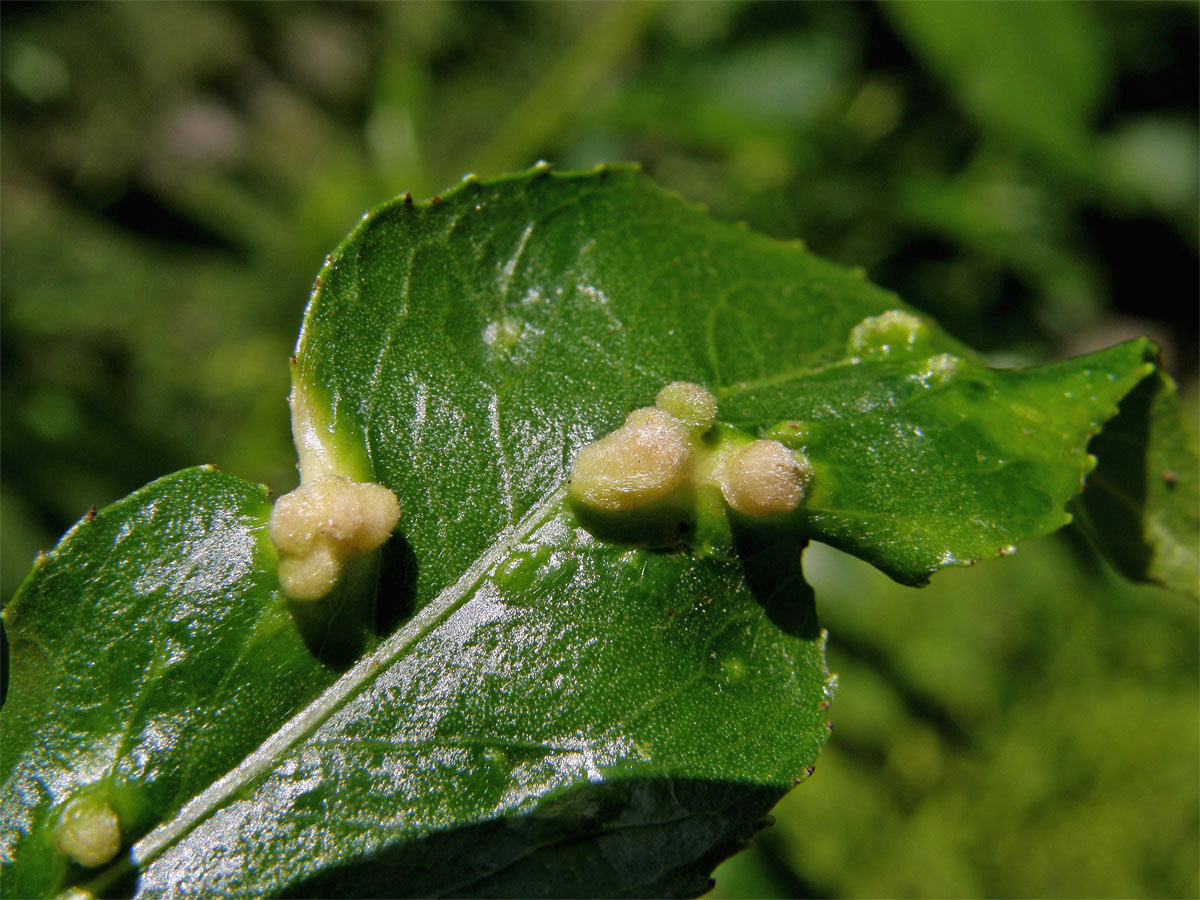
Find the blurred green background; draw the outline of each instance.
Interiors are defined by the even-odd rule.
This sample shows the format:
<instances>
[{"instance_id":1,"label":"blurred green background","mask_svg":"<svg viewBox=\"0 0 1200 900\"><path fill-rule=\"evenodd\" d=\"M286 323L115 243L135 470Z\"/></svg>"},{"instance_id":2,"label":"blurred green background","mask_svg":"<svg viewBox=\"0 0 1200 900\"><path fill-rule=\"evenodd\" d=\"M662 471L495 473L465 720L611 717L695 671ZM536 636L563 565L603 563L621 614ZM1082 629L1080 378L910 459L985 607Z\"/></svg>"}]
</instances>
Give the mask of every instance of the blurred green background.
<instances>
[{"instance_id":1,"label":"blurred green background","mask_svg":"<svg viewBox=\"0 0 1200 900\"><path fill-rule=\"evenodd\" d=\"M2 211L0 301L0 594L10 598L34 556L91 506L106 504L162 474L205 461L285 491L296 482L286 409L287 361L316 268L366 208L405 190L427 197L471 171L485 177L547 159L564 168L629 158L688 199L867 272L1004 365L1073 354L1144 332L1161 341L1195 418L1198 318L1198 8L1188 4L431 3L5 4L0 35ZM972 570L943 573L924 592L902 588L848 557L815 547L807 565L830 636L830 667L842 677L833 737L812 779L785 799L755 847L718 869L716 896L1196 896L1200 891L1200 626L1195 605L1164 592L1121 584L1070 530Z\"/></svg>"}]
</instances>

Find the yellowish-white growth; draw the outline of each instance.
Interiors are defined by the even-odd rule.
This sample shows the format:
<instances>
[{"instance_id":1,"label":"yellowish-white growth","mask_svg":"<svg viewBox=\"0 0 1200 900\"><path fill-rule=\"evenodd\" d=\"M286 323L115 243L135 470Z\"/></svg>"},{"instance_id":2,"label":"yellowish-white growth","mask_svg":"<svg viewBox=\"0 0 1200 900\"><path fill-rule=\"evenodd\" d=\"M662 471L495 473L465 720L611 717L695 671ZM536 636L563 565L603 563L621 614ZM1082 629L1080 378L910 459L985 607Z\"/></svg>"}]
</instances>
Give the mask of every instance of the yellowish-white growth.
<instances>
[{"instance_id":1,"label":"yellowish-white growth","mask_svg":"<svg viewBox=\"0 0 1200 900\"><path fill-rule=\"evenodd\" d=\"M573 464L568 485L568 496L587 513L619 517L633 526L634 540L668 543L692 531L688 519L701 508L712 509L709 498L719 494L730 508L747 517L762 518L784 515L795 510L803 500L814 472L806 456L773 439L748 440L735 429L720 425L712 432L718 408L714 396L699 385L674 381L657 394L656 406L634 410L619 429L582 449ZM610 528L611 519L600 519L597 527ZM801 423L791 423L799 434Z\"/></svg>"},{"instance_id":2,"label":"yellowish-white growth","mask_svg":"<svg viewBox=\"0 0 1200 900\"><path fill-rule=\"evenodd\" d=\"M731 508L747 516L759 518L788 513L796 509L803 497L812 473L806 458L793 454L781 443L771 440L756 440L742 447L730 455L720 470L720 482L722 495Z\"/></svg>"},{"instance_id":3,"label":"yellowish-white growth","mask_svg":"<svg viewBox=\"0 0 1200 900\"><path fill-rule=\"evenodd\" d=\"M716 398L702 386L689 382L677 381L664 386L656 396L655 404L657 408L668 413L693 428L709 429L715 420L717 410Z\"/></svg>"},{"instance_id":4,"label":"yellowish-white growth","mask_svg":"<svg viewBox=\"0 0 1200 900\"><path fill-rule=\"evenodd\" d=\"M849 355L863 357L877 357L904 354L916 354L928 350L931 344L931 333L929 327L917 316L901 310L889 310L880 315L866 318L852 328L847 347Z\"/></svg>"},{"instance_id":5,"label":"yellowish-white growth","mask_svg":"<svg viewBox=\"0 0 1200 900\"><path fill-rule=\"evenodd\" d=\"M632 411L622 426L607 436L583 448L574 461L569 478L568 493L573 500L591 509L606 512L622 512L635 509L664 497L680 486L690 474L693 453L688 427L678 419L658 408L646 407Z\"/></svg>"},{"instance_id":6,"label":"yellowish-white growth","mask_svg":"<svg viewBox=\"0 0 1200 900\"><path fill-rule=\"evenodd\" d=\"M117 815L109 805L94 797L83 796L75 798L68 802L60 814L54 833L56 844L59 851L81 866L94 867L104 865L116 857L121 847L120 823Z\"/></svg>"},{"instance_id":7,"label":"yellowish-white growth","mask_svg":"<svg viewBox=\"0 0 1200 900\"><path fill-rule=\"evenodd\" d=\"M296 600L317 600L330 592L348 561L378 548L389 536L399 519L400 505L395 495L381 484L357 482L337 475L323 475L278 498L270 516L269 535L280 552L278 573L281 585L288 596Z\"/></svg>"}]
</instances>

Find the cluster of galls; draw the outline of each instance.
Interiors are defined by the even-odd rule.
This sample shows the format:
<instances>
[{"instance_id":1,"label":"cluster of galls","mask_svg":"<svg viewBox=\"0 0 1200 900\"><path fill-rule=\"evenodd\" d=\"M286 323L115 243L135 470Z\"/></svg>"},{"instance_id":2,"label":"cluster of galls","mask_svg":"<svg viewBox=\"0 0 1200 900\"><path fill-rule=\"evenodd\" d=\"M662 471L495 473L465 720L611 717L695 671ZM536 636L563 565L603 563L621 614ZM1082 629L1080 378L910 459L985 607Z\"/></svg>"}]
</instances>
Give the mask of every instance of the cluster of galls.
<instances>
[{"instance_id":1,"label":"cluster of galls","mask_svg":"<svg viewBox=\"0 0 1200 900\"><path fill-rule=\"evenodd\" d=\"M280 553L278 572L281 586L291 599L309 601L319 599L331 591L347 562L378 548L386 541L399 520L400 506L395 494L381 484L358 482L335 475L324 475L281 497L274 505L269 522L269 534Z\"/></svg>"},{"instance_id":2,"label":"cluster of galls","mask_svg":"<svg viewBox=\"0 0 1200 900\"><path fill-rule=\"evenodd\" d=\"M623 523L645 526L632 539L644 543L669 543L679 539L677 534L672 539L670 523L675 521L678 534L687 532L701 493L716 491L733 512L752 519L779 518L799 508L813 475L808 458L773 440L754 440L730 428L718 433L714 426L718 407L713 394L696 384L676 381L660 390L654 406L633 410L619 429L582 449L574 460L568 483L568 497L587 525L596 526L607 536Z\"/></svg>"}]
</instances>

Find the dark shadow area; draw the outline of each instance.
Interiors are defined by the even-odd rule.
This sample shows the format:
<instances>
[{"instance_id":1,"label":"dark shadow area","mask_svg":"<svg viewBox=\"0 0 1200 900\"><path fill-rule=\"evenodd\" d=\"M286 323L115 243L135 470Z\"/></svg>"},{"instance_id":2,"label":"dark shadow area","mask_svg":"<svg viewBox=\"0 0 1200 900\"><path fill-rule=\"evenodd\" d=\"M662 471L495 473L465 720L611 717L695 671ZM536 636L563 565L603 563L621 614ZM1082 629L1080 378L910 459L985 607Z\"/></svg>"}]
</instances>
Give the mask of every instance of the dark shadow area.
<instances>
[{"instance_id":1,"label":"dark shadow area","mask_svg":"<svg viewBox=\"0 0 1200 900\"><path fill-rule=\"evenodd\" d=\"M1108 210L1089 207L1082 210L1081 217L1089 232L1100 246L1114 248L1104 259L1106 266L1105 280L1113 297L1116 312L1140 321L1139 331L1146 329L1166 346L1167 363L1170 370L1186 379L1193 377L1196 371L1200 338L1200 305L1195 301L1200 294L1200 269L1195 248L1180 239L1171 224L1149 216L1117 218ZM1147 273L1153 273L1155 289L1145 290ZM1162 323L1155 329L1151 323Z\"/></svg>"},{"instance_id":2,"label":"dark shadow area","mask_svg":"<svg viewBox=\"0 0 1200 900\"><path fill-rule=\"evenodd\" d=\"M380 551L348 565L333 592L318 602L289 601L289 609L308 650L326 666L338 672L345 671L362 657L380 638L385 637L412 614L417 580L417 560L411 546L402 535L395 534L385 543Z\"/></svg>"},{"instance_id":3,"label":"dark shadow area","mask_svg":"<svg viewBox=\"0 0 1200 900\"><path fill-rule=\"evenodd\" d=\"M125 191L96 210L105 221L141 237L145 237L160 243L191 249L199 248L234 253L239 251L238 247L216 231L177 208L168 205L153 193L134 186L128 186ZM88 198L76 190L72 193L81 206L88 206ZM64 180L63 189L72 190L72 185Z\"/></svg>"},{"instance_id":4,"label":"dark shadow area","mask_svg":"<svg viewBox=\"0 0 1200 900\"><path fill-rule=\"evenodd\" d=\"M809 542L768 528L734 525L734 546L743 568L747 585L773 623L787 634L810 640L819 636L820 628L816 611L814 591L804 578L802 564L802 553Z\"/></svg>"},{"instance_id":5,"label":"dark shadow area","mask_svg":"<svg viewBox=\"0 0 1200 900\"><path fill-rule=\"evenodd\" d=\"M802 556L809 540L795 536L789 524L767 524L731 515L730 523L734 553L742 567L746 583L773 623L787 634L809 640L819 637L820 628L816 612L814 591L804 578ZM627 513L613 514L594 511L580 504L571 504L570 508L582 526L599 539L628 546L645 548L648 552L675 553L695 545L693 535L697 529L697 515L692 496L684 495L655 508L652 512L633 519Z\"/></svg>"},{"instance_id":6,"label":"dark shadow area","mask_svg":"<svg viewBox=\"0 0 1200 900\"><path fill-rule=\"evenodd\" d=\"M685 542L685 537L694 531L696 524L694 500L689 491L682 490L645 508L630 511L610 512L590 508L584 504L569 502L569 506L581 525L597 538L612 543L670 552L678 549Z\"/></svg>"},{"instance_id":7,"label":"dark shadow area","mask_svg":"<svg viewBox=\"0 0 1200 900\"><path fill-rule=\"evenodd\" d=\"M1078 513L1076 520L1105 556L1121 573L1134 580L1144 579L1152 559L1153 549L1145 529L1144 512L1148 494L1147 469L1151 463L1150 429L1156 399L1165 386L1162 375L1157 372L1145 379L1123 398L1119 405L1119 411L1089 443L1087 451L1097 458L1097 467L1088 475L1083 493L1072 504Z\"/></svg>"},{"instance_id":8,"label":"dark shadow area","mask_svg":"<svg viewBox=\"0 0 1200 900\"><path fill-rule=\"evenodd\" d=\"M588 784L546 797L530 813L473 824L411 839L398 832L393 843L379 853L345 863L294 886L285 897L696 897L711 888L709 873L722 860L742 848L763 825L768 811L785 792L785 788L685 779L619 777L601 784Z\"/></svg>"},{"instance_id":9,"label":"dark shadow area","mask_svg":"<svg viewBox=\"0 0 1200 900\"><path fill-rule=\"evenodd\" d=\"M9 678L9 644L7 636L7 630L2 621L0 621L0 708L2 708L5 702L7 697Z\"/></svg>"},{"instance_id":10,"label":"dark shadow area","mask_svg":"<svg viewBox=\"0 0 1200 900\"><path fill-rule=\"evenodd\" d=\"M418 565L416 556L410 543L400 534L394 534L381 548L378 591L375 598L373 628L377 636L384 637L390 634L413 614L417 587Z\"/></svg>"}]
</instances>

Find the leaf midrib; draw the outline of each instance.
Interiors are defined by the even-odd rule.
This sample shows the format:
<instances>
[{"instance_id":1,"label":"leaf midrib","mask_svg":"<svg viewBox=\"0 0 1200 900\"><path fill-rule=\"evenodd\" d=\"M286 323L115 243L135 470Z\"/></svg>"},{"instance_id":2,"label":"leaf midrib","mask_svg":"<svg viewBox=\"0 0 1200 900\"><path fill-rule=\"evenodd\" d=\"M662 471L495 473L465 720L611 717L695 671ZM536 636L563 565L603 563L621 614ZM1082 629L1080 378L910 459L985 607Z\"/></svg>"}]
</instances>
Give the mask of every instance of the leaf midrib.
<instances>
[{"instance_id":1,"label":"leaf midrib","mask_svg":"<svg viewBox=\"0 0 1200 900\"><path fill-rule=\"evenodd\" d=\"M565 498L565 485L560 485L538 503L515 525L500 533L495 540L454 583L441 591L429 604L268 738L239 764L188 802L172 819L161 824L134 845L129 856L135 865L144 868L218 810L240 790L271 770L290 750L312 734L335 713L360 694L383 672L408 653L422 639L471 599L477 586L506 553L527 538L559 508ZM110 882L102 874L95 882Z\"/></svg>"}]
</instances>

